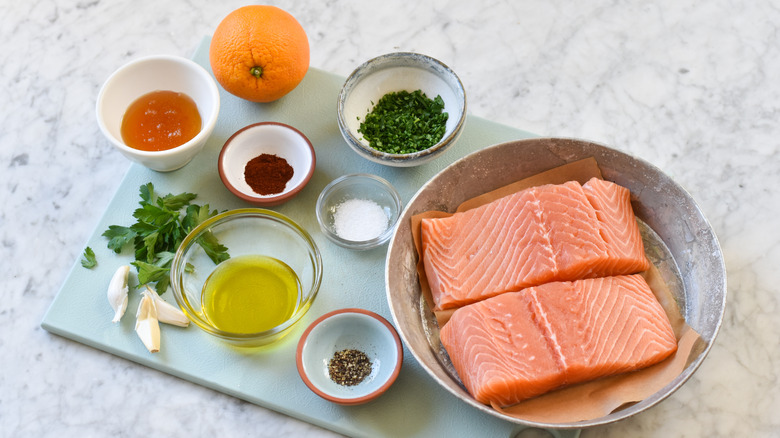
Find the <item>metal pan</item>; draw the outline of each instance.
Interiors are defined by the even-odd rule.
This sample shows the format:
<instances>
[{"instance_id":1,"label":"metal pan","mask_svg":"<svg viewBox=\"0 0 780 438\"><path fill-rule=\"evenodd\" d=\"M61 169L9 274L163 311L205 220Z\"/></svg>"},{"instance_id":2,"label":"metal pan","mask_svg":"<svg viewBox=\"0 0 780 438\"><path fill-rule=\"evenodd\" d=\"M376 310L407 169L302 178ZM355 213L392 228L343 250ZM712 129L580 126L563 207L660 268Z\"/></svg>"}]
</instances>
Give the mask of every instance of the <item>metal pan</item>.
<instances>
[{"instance_id":1,"label":"metal pan","mask_svg":"<svg viewBox=\"0 0 780 438\"><path fill-rule=\"evenodd\" d=\"M385 271L387 298L392 316L404 343L426 371L443 387L474 408L514 423L546 429L573 429L606 424L627 418L645 410L665 399L687 381L698 368L708 353L721 325L726 299L726 274L721 249L712 228L690 195L682 188L657 168L643 161L599 144L574 139L542 138L516 141L495 145L473 153L449 165L420 188L405 209L389 245ZM688 325L699 333L703 344L698 354L678 377L652 396L640 402L597 419L572 423L538 423L510 417L474 400L461 385L439 340L436 320L422 297L416 271L417 257L410 228L410 217L428 210L453 211L465 200L552 168L589 157L596 158L604 178L626 187L631 191L633 209L643 225L643 239L652 251L651 259L661 270L679 304Z\"/></svg>"}]
</instances>

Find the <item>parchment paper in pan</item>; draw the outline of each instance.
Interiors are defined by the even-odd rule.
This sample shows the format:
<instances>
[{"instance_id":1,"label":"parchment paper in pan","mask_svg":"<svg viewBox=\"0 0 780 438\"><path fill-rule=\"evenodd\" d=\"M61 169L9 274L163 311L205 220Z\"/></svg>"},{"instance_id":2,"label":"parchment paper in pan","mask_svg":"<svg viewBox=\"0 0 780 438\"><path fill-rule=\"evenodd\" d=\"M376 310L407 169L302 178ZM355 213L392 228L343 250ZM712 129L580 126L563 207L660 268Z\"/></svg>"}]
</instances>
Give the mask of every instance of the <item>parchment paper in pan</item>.
<instances>
[{"instance_id":1,"label":"parchment paper in pan","mask_svg":"<svg viewBox=\"0 0 780 438\"><path fill-rule=\"evenodd\" d=\"M604 378L560 389L509 407L492 406L497 410L507 415L529 421L549 423L563 423L590 420L602 417L620 408L640 401L657 392L681 373L692 358L696 357L700 343L699 335L686 324L670 291L656 268L652 267L643 274L657 298L664 308L675 332L678 342L678 351L669 358L648 368L629 373ZM417 269L423 295L430 309L435 308L420 254L421 250L420 223L424 218L448 217L455 213L475 208L526 188L547 184L560 184L570 181L577 181L583 184L593 177L603 178L596 159L589 158L561 166L511 184L468 200L459 205L455 212L430 211L413 216L411 229L418 256ZM440 328L444 326L455 309L434 312Z\"/></svg>"}]
</instances>

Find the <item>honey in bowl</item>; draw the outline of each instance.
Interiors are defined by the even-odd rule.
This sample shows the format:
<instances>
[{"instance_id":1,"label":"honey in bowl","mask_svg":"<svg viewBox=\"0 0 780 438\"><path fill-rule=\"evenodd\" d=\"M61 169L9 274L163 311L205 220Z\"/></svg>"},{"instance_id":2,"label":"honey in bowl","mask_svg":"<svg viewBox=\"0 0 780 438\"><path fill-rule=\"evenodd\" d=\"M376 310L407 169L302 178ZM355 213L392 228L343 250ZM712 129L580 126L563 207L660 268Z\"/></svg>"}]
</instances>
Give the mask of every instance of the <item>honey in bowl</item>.
<instances>
[{"instance_id":1,"label":"honey in bowl","mask_svg":"<svg viewBox=\"0 0 780 438\"><path fill-rule=\"evenodd\" d=\"M219 264L206 280L202 290L202 308L204 315L214 327L227 332L246 334L257 333L271 329L288 320L299 307L301 299L301 287L299 279L293 269L283 262L271 257L259 255L245 255L231 258Z\"/></svg>"},{"instance_id":2,"label":"honey in bowl","mask_svg":"<svg viewBox=\"0 0 780 438\"><path fill-rule=\"evenodd\" d=\"M133 148L145 151L162 151L174 148L187 142L196 136L201 130L202 121L195 101L184 93L165 90L158 90L146 94L138 98L129 105L122 120L121 131L122 138L125 144Z\"/></svg>"}]
</instances>

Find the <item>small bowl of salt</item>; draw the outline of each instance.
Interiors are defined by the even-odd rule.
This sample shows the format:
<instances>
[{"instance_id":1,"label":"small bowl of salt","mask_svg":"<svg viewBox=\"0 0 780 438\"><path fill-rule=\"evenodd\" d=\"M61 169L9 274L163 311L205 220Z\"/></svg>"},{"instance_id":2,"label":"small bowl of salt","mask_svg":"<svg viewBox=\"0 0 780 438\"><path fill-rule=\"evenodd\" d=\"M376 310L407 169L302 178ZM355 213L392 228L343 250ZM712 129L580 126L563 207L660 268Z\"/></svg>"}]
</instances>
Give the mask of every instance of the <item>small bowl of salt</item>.
<instances>
[{"instance_id":1,"label":"small bowl of salt","mask_svg":"<svg viewBox=\"0 0 780 438\"><path fill-rule=\"evenodd\" d=\"M319 195L316 205L316 216L322 232L333 242L348 249L363 250L374 248L387 242L392 235L402 208L400 197L394 187L383 178L369 174L361 173L341 176L328 184Z\"/></svg>"}]
</instances>

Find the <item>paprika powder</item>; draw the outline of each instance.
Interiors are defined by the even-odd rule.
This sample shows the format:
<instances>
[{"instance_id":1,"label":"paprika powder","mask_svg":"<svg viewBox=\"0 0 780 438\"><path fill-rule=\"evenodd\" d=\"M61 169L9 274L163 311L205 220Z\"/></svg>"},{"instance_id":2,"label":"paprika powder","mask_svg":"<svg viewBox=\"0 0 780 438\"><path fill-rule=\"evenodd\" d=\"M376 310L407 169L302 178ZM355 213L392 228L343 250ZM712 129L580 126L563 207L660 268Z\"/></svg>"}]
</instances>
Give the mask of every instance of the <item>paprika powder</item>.
<instances>
[{"instance_id":1,"label":"paprika powder","mask_svg":"<svg viewBox=\"0 0 780 438\"><path fill-rule=\"evenodd\" d=\"M287 183L292 177L294 173L294 169L285 159L272 154L263 153L252 159L246 165L244 171L245 180L252 190L261 195L270 195L283 192Z\"/></svg>"}]
</instances>

